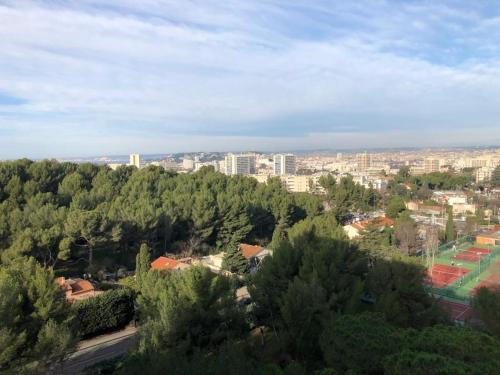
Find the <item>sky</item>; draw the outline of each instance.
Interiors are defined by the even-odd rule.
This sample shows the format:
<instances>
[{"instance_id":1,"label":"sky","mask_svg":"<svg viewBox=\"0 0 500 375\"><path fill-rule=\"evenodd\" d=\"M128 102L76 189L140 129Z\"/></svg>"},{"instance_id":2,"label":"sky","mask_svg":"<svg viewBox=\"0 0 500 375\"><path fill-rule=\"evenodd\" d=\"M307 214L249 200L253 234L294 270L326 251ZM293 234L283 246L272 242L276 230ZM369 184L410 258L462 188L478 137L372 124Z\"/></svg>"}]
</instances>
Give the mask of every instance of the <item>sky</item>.
<instances>
[{"instance_id":1,"label":"sky","mask_svg":"<svg viewBox=\"0 0 500 375\"><path fill-rule=\"evenodd\" d=\"M344 149L354 148L500 145L500 1L433 1L207 0L37 0L0 0L0 158L33 158L202 151Z\"/></svg>"}]
</instances>

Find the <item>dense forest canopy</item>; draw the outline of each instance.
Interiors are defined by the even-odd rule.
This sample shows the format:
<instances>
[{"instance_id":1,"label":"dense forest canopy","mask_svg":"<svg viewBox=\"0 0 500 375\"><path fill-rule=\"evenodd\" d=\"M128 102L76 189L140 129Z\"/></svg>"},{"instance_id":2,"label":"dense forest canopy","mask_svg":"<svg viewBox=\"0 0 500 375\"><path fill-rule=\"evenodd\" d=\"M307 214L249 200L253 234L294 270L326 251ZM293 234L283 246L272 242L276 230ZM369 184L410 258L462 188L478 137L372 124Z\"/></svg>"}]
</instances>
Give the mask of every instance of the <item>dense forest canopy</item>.
<instances>
[{"instance_id":1,"label":"dense forest canopy","mask_svg":"<svg viewBox=\"0 0 500 375\"><path fill-rule=\"evenodd\" d=\"M404 197L392 196L387 210L397 220L393 231L367 227L360 240L349 241L342 227L352 213L374 210L383 199L376 190L355 184L351 177L326 176L321 180L326 196L287 193L278 179L270 179L266 185L244 176L227 177L207 167L193 174L176 174L157 167L141 168L121 167L114 171L105 166L21 160L0 163L0 371L10 373L44 373L68 357L80 337L89 337L123 325L134 316L138 324L138 344L128 355L90 369L90 373L161 374L167 369L173 374L312 374L497 374L500 367L500 345L497 313L500 294L494 291L480 291L473 304L483 317L485 333L471 327L455 327L433 297L424 288L425 269L418 258L411 256L414 245L401 234L413 233L415 224L405 210ZM54 279L56 274L74 276L91 273L100 268L114 269L121 266L136 270L134 277L123 278L114 290L70 306ZM167 252L179 256L200 256L222 251L231 256L223 258L233 275L216 274L200 266L172 272L150 269L150 260ZM236 244L242 241L270 246L274 254L263 259L257 272L238 274L246 268ZM236 290L248 289L251 303L236 299Z\"/></svg>"},{"instance_id":2,"label":"dense forest canopy","mask_svg":"<svg viewBox=\"0 0 500 375\"><path fill-rule=\"evenodd\" d=\"M0 248L2 260L6 262L21 255L32 256L45 266L59 266L60 262L85 258L92 266L94 253L99 251L101 256L122 257L133 261L140 243L145 242L151 246L154 254L175 253L206 255L210 252L223 250L232 244L244 241L265 244L270 242L277 222L284 230L305 217L319 215L323 209L321 198L313 195L288 193L275 178L267 184L260 184L254 179L240 176L228 177L207 167L197 173L179 175L154 166L139 170L133 167L121 167L114 171L108 167L89 164L75 164L52 161L34 162L27 160L0 163Z\"/></svg>"}]
</instances>

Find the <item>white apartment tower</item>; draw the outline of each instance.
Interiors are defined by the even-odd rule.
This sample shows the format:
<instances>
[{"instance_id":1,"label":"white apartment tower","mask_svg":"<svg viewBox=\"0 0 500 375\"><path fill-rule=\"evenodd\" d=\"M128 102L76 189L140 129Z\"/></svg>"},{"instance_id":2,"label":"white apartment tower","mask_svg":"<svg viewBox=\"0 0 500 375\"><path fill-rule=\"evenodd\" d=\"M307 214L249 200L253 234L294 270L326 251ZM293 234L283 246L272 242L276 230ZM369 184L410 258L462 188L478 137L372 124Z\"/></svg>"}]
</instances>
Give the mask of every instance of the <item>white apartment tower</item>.
<instances>
[{"instance_id":1,"label":"white apartment tower","mask_svg":"<svg viewBox=\"0 0 500 375\"><path fill-rule=\"evenodd\" d=\"M138 168L140 168L140 155L138 154L130 154L129 163L130 166L134 166Z\"/></svg>"},{"instance_id":2,"label":"white apartment tower","mask_svg":"<svg viewBox=\"0 0 500 375\"><path fill-rule=\"evenodd\" d=\"M283 175L295 175L296 171L296 156L292 154L277 154L273 156L274 175L278 176Z\"/></svg>"},{"instance_id":3,"label":"white apartment tower","mask_svg":"<svg viewBox=\"0 0 500 375\"><path fill-rule=\"evenodd\" d=\"M255 174L256 168L256 156L253 154L230 154L225 155L225 169L227 175L244 175Z\"/></svg>"}]
</instances>

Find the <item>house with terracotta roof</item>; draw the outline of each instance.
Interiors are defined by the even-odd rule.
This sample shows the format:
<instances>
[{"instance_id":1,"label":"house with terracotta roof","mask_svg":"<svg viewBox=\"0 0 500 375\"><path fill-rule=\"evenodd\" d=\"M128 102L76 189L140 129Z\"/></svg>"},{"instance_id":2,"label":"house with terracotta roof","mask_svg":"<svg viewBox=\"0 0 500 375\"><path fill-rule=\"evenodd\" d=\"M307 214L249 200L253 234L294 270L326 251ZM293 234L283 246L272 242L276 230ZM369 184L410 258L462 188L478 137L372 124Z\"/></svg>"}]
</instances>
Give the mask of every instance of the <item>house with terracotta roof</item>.
<instances>
[{"instance_id":1,"label":"house with terracotta roof","mask_svg":"<svg viewBox=\"0 0 500 375\"><path fill-rule=\"evenodd\" d=\"M263 259L267 256L272 254L272 250L264 248L260 246L256 245L252 245L241 243L239 246L243 256L247 259L248 263L248 268L250 272L255 272Z\"/></svg>"},{"instance_id":2,"label":"house with terracotta roof","mask_svg":"<svg viewBox=\"0 0 500 375\"><path fill-rule=\"evenodd\" d=\"M64 277L60 277L56 278L56 284L64 290L66 295L66 299L70 302L74 302L78 300L81 300L93 297L104 292L96 290L93 284L89 281L78 278L72 279L67 279Z\"/></svg>"},{"instance_id":3,"label":"house with terracotta roof","mask_svg":"<svg viewBox=\"0 0 500 375\"><path fill-rule=\"evenodd\" d=\"M156 270L163 271L170 271L183 269L191 267L190 266L187 261L181 260L183 259L178 260L171 258L163 256L161 256L154 260L151 264L151 268Z\"/></svg>"},{"instance_id":4,"label":"house with terracotta roof","mask_svg":"<svg viewBox=\"0 0 500 375\"><path fill-rule=\"evenodd\" d=\"M476 235L476 243L479 245L484 245L499 246L500 244L500 226L498 225L494 227L493 228L493 229L487 232Z\"/></svg>"},{"instance_id":5,"label":"house with terracotta roof","mask_svg":"<svg viewBox=\"0 0 500 375\"><path fill-rule=\"evenodd\" d=\"M356 237L360 236L363 231L370 227L374 227L382 230L387 227L393 227L395 223L394 220L384 216L378 217L373 219L352 223L344 226L343 228L345 232L350 239L356 238Z\"/></svg>"}]
</instances>

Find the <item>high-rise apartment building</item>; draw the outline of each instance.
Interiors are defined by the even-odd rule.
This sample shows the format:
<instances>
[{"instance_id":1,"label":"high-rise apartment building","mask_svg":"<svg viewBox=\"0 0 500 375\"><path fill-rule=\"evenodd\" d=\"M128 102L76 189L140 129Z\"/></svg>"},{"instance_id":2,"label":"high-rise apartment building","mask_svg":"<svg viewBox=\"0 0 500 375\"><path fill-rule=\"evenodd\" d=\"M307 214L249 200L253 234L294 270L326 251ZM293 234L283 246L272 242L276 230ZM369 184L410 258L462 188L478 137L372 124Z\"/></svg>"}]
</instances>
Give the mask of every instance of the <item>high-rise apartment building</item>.
<instances>
[{"instance_id":1,"label":"high-rise apartment building","mask_svg":"<svg viewBox=\"0 0 500 375\"><path fill-rule=\"evenodd\" d=\"M281 175L294 175L296 172L296 159L295 155L291 154L277 154L273 156L274 175L278 176Z\"/></svg>"},{"instance_id":2,"label":"high-rise apartment building","mask_svg":"<svg viewBox=\"0 0 500 375\"><path fill-rule=\"evenodd\" d=\"M183 160L182 164L182 168L185 170L193 170L195 166L195 163L193 159L185 157Z\"/></svg>"},{"instance_id":3,"label":"high-rise apartment building","mask_svg":"<svg viewBox=\"0 0 500 375\"><path fill-rule=\"evenodd\" d=\"M129 164L130 166L134 166L138 168L140 168L140 155L138 154L130 154Z\"/></svg>"},{"instance_id":4,"label":"high-rise apartment building","mask_svg":"<svg viewBox=\"0 0 500 375\"><path fill-rule=\"evenodd\" d=\"M360 171L365 171L371 167L371 155L365 152L366 153L357 154L356 156L356 160L359 172Z\"/></svg>"},{"instance_id":5,"label":"high-rise apartment building","mask_svg":"<svg viewBox=\"0 0 500 375\"><path fill-rule=\"evenodd\" d=\"M439 159L427 158L424 161L424 173L428 173L439 172L440 168L440 161Z\"/></svg>"},{"instance_id":6,"label":"high-rise apartment building","mask_svg":"<svg viewBox=\"0 0 500 375\"><path fill-rule=\"evenodd\" d=\"M225 169L227 175L244 175L255 174L256 168L256 156L253 154L230 154L232 153L226 155L225 160Z\"/></svg>"}]
</instances>

